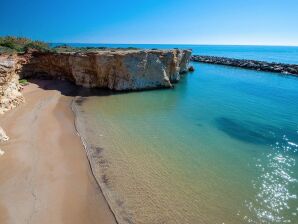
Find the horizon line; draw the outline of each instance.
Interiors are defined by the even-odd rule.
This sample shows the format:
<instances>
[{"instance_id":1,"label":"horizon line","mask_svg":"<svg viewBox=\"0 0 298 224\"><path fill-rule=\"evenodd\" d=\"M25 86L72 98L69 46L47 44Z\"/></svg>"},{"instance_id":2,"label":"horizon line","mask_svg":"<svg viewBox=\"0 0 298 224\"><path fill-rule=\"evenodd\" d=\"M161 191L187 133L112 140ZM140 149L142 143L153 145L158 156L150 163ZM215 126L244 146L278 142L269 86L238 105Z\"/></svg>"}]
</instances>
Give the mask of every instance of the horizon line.
<instances>
[{"instance_id":1,"label":"horizon line","mask_svg":"<svg viewBox=\"0 0 298 224\"><path fill-rule=\"evenodd\" d=\"M200 43L202 44L196 43L197 44L181 43L104 43L86 42L50 42L46 41L47 43L52 44L100 44L107 45L111 44L115 45L119 44L120 45L183 45L202 46L259 46L278 47L298 47L298 43L297 45L274 45L266 44L268 45L258 44L208 44Z\"/></svg>"}]
</instances>

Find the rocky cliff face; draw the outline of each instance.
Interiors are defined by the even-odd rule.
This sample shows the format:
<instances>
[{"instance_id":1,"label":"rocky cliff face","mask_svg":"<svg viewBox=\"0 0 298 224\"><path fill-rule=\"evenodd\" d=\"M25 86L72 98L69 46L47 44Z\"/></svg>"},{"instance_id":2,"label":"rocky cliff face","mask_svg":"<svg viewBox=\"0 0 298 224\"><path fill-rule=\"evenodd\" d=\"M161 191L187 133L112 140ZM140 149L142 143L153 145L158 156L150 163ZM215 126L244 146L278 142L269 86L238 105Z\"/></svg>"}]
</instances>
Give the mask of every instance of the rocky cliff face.
<instances>
[{"instance_id":1,"label":"rocky cliff face","mask_svg":"<svg viewBox=\"0 0 298 224\"><path fill-rule=\"evenodd\" d=\"M19 83L19 74L22 67L22 63L24 62L24 59L19 57L15 56L0 55L0 114L3 114L4 112L9 110L17 106L24 101L24 99L20 91L21 87Z\"/></svg>"},{"instance_id":2,"label":"rocky cliff face","mask_svg":"<svg viewBox=\"0 0 298 224\"><path fill-rule=\"evenodd\" d=\"M107 88L113 90L137 90L167 87L172 87L172 83L176 82L180 79L180 75L188 70L188 63L192 52L188 50L176 50L117 50L113 51L109 50L89 53L35 53L29 63L23 67L22 75L25 77L36 77L43 76L63 79L67 79L80 86L91 87Z\"/></svg>"}]
</instances>

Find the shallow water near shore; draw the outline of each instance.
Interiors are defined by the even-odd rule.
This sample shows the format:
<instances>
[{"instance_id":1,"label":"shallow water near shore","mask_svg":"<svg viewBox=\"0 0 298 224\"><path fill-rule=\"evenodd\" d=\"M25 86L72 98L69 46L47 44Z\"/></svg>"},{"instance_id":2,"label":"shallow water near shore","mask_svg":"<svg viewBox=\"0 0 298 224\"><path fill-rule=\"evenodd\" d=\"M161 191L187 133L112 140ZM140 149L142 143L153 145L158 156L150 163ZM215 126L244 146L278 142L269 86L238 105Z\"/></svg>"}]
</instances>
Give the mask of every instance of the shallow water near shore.
<instances>
[{"instance_id":1,"label":"shallow water near shore","mask_svg":"<svg viewBox=\"0 0 298 224\"><path fill-rule=\"evenodd\" d=\"M194 63L196 71L183 77L174 89L116 94L104 91L101 96L78 98L74 103L80 133L89 145L88 154L96 176L112 209L122 222L133 223L298 223L298 170L297 166L298 152L298 78L294 77L207 64Z\"/></svg>"}]
</instances>

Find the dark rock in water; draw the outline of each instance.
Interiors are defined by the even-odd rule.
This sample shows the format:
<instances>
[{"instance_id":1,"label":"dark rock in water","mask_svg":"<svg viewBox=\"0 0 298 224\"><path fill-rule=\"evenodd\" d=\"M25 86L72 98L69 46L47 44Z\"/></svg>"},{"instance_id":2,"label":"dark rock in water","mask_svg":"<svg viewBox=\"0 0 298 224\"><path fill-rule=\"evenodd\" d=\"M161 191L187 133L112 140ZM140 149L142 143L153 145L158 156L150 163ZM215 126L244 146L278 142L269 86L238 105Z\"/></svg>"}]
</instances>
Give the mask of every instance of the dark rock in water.
<instances>
[{"instance_id":1,"label":"dark rock in water","mask_svg":"<svg viewBox=\"0 0 298 224\"><path fill-rule=\"evenodd\" d=\"M298 75L298 65L293 64L273 63L266 62L262 61L251 60L241 59L235 59L223 57L210 56L206 56L194 55L192 56L191 57L191 61L206 63L223 65L230 66L238 67L248 69L262 71L274 72L292 75Z\"/></svg>"},{"instance_id":2,"label":"dark rock in water","mask_svg":"<svg viewBox=\"0 0 298 224\"><path fill-rule=\"evenodd\" d=\"M188 69L189 72L193 72L195 70L193 66L190 66Z\"/></svg>"}]
</instances>

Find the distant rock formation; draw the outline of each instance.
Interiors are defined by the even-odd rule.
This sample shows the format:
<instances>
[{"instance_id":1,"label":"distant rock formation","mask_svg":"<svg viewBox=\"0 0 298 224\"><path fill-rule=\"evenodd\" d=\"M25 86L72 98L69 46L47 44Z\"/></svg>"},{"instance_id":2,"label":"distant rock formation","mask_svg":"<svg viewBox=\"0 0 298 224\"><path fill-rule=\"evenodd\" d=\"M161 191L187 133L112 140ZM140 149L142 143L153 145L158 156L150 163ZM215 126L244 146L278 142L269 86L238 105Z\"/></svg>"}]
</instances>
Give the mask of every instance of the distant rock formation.
<instances>
[{"instance_id":1,"label":"distant rock formation","mask_svg":"<svg viewBox=\"0 0 298 224\"><path fill-rule=\"evenodd\" d=\"M291 64L273 63L266 62L262 61L251 60L241 59L235 59L223 57L209 56L204 56L195 55L191 56L191 61L206 63L215 64L238 67L242 68L255 70L262 71L274 72L281 73L285 74L298 75L298 65Z\"/></svg>"},{"instance_id":2,"label":"distant rock formation","mask_svg":"<svg viewBox=\"0 0 298 224\"><path fill-rule=\"evenodd\" d=\"M188 65L191 54L191 50L180 50L176 49L174 50L105 50L96 52L86 53L33 53L32 59L23 67L22 76L27 77L37 77L44 76L54 78L69 80L80 86L91 88L93 87L106 88L119 91L128 90L142 90L147 89L172 87L172 84L180 80L180 74L184 73L188 71Z\"/></svg>"}]
</instances>

